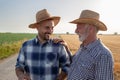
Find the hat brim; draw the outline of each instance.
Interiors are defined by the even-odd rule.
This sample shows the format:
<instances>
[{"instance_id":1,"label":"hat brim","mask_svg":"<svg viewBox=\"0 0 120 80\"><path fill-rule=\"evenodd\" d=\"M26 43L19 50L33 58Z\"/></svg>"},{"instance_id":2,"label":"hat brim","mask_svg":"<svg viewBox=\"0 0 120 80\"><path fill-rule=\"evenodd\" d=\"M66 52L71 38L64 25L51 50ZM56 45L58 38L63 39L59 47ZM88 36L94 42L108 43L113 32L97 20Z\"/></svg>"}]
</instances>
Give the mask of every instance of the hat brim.
<instances>
[{"instance_id":1,"label":"hat brim","mask_svg":"<svg viewBox=\"0 0 120 80\"><path fill-rule=\"evenodd\" d=\"M102 31L106 31L107 29L106 25L102 22L98 20L89 18L80 18L82 19L77 19L70 22L70 23L77 24L82 23L86 23L94 25L97 27L98 27L98 29Z\"/></svg>"},{"instance_id":2,"label":"hat brim","mask_svg":"<svg viewBox=\"0 0 120 80\"><path fill-rule=\"evenodd\" d=\"M44 19L36 23L31 24L30 23L29 28L36 28L38 23L43 22L41 21L45 21L51 19L54 21L54 26L55 26L59 23L60 19L60 17L56 16L52 16L54 17L50 17L46 19Z\"/></svg>"}]
</instances>

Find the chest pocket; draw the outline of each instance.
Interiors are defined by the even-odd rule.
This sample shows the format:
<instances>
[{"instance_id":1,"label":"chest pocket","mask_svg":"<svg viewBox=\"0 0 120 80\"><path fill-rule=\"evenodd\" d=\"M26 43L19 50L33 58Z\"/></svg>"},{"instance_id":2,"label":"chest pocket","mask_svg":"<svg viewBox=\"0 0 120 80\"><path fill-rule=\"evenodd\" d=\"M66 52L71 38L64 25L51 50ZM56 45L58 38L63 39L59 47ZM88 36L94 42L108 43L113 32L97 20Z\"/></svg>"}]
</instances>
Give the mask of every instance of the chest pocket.
<instances>
[{"instance_id":1,"label":"chest pocket","mask_svg":"<svg viewBox=\"0 0 120 80\"><path fill-rule=\"evenodd\" d=\"M57 60L57 53L56 53L51 52L47 53L46 57L46 61L47 65L51 66L52 65L56 64Z\"/></svg>"},{"instance_id":2,"label":"chest pocket","mask_svg":"<svg viewBox=\"0 0 120 80\"><path fill-rule=\"evenodd\" d=\"M84 61L82 61L82 60L78 62L79 67L78 65L79 69L89 72L89 71L93 71L94 69L94 63L91 61L90 60Z\"/></svg>"}]
</instances>

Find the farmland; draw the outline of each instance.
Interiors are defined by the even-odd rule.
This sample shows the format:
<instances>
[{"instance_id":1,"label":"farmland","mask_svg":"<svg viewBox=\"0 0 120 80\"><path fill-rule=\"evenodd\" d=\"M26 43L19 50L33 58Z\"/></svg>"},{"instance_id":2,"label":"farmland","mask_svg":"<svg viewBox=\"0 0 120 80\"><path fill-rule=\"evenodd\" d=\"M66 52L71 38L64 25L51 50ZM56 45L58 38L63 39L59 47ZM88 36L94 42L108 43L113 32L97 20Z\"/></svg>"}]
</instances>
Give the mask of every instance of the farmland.
<instances>
[{"instance_id":1,"label":"farmland","mask_svg":"<svg viewBox=\"0 0 120 80\"><path fill-rule=\"evenodd\" d=\"M21 33L0 33L0 60L5 58L8 57L13 54L18 53L20 47L23 42L28 39L35 37L35 34L29 34L25 33L27 34Z\"/></svg>"},{"instance_id":2,"label":"farmland","mask_svg":"<svg viewBox=\"0 0 120 80\"><path fill-rule=\"evenodd\" d=\"M98 39L99 37L103 43L112 51L112 53L114 60L115 64L114 62L114 72L115 80L120 80L120 35L98 35ZM76 52L80 45L81 44L78 39L77 35L61 35L61 39L62 38L67 42L69 47L73 54Z\"/></svg>"},{"instance_id":3,"label":"farmland","mask_svg":"<svg viewBox=\"0 0 120 80\"><path fill-rule=\"evenodd\" d=\"M0 33L0 45L6 43L15 43L13 42L19 41L25 39L29 39L35 36L35 34L25 33Z\"/></svg>"},{"instance_id":4,"label":"farmland","mask_svg":"<svg viewBox=\"0 0 120 80\"><path fill-rule=\"evenodd\" d=\"M114 56L115 62L120 62L120 53L119 55L120 49L120 44L119 40L120 42L120 37L118 34L117 36L113 35L98 35L98 39L99 37L101 41L111 50L113 54L112 55ZM77 35L61 35L61 36L68 44L68 45L72 52L74 54L79 47L81 43L79 42L78 37Z\"/></svg>"},{"instance_id":5,"label":"farmland","mask_svg":"<svg viewBox=\"0 0 120 80\"><path fill-rule=\"evenodd\" d=\"M37 35L35 34L19 33L0 33L0 60L9 56L12 54L18 53L19 49L21 45L24 41L35 37ZM114 65L114 70L115 80L119 80L120 78L120 53L119 55L120 49L120 35L98 35L98 36L101 40L112 52L112 53L114 60L115 64ZM66 41L67 42L70 49L73 54L76 52L79 47L81 43L80 41L79 43L78 36L76 35L71 35L73 34L69 35L71 34L65 35L62 34L58 36L60 37ZM54 38L54 35L53 36Z\"/></svg>"}]
</instances>

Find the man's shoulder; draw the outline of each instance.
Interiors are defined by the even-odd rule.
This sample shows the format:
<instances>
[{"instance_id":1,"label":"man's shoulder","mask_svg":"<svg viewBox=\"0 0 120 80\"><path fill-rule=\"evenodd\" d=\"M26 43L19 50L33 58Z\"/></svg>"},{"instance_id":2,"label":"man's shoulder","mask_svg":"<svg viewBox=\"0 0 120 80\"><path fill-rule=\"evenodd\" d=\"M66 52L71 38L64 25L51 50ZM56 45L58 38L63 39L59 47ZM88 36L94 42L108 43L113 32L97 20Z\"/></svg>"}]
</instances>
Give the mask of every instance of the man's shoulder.
<instances>
[{"instance_id":1,"label":"man's shoulder","mask_svg":"<svg viewBox=\"0 0 120 80\"><path fill-rule=\"evenodd\" d=\"M22 44L24 45L22 46L31 45L35 42L35 39L31 39L26 41Z\"/></svg>"},{"instance_id":2,"label":"man's shoulder","mask_svg":"<svg viewBox=\"0 0 120 80\"><path fill-rule=\"evenodd\" d=\"M96 46L95 50L96 54L95 52L96 56L96 58L103 56L105 56L112 57L112 53L108 47L106 47L103 43L102 45Z\"/></svg>"},{"instance_id":3,"label":"man's shoulder","mask_svg":"<svg viewBox=\"0 0 120 80\"><path fill-rule=\"evenodd\" d=\"M54 46L63 46L60 42L56 43L51 39L50 38L50 42L49 40L50 44L52 44Z\"/></svg>"}]
</instances>

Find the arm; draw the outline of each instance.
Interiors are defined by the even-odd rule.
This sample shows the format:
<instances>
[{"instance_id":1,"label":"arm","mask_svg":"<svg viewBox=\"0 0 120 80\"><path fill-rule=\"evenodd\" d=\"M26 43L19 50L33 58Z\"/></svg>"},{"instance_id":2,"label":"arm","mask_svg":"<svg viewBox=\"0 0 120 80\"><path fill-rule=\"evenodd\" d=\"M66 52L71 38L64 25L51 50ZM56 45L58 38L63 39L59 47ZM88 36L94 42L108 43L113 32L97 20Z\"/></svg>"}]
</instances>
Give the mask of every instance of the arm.
<instances>
[{"instance_id":1,"label":"arm","mask_svg":"<svg viewBox=\"0 0 120 80\"><path fill-rule=\"evenodd\" d=\"M99 60L96 64L95 69L96 70L95 75L95 80L113 80L113 64L112 57L111 57L107 55L101 55Z\"/></svg>"},{"instance_id":2,"label":"arm","mask_svg":"<svg viewBox=\"0 0 120 80\"><path fill-rule=\"evenodd\" d=\"M59 43L63 45L65 47L61 47L64 49L61 49L60 55L62 55L60 58L60 64L62 68L61 72L58 76L57 80L63 80L67 77L68 69L72 61L72 56L69 48L67 44L64 40L59 38L55 38L54 40L53 38L54 43ZM64 60L65 60L65 61L64 62Z\"/></svg>"},{"instance_id":3,"label":"arm","mask_svg":"<svg viewBox=\"0 0 120 80\"><path fill-rule=\"evenodd\" d=\"M64 80L67 76L67 74L65 72L61 71L61 72L58 76L57 80Z\"/></svg>"},{"instance_id":4,"label":"arm","mask_svg":"<svg viewBox=\"0 0 120 80\"><path fill-rule=\"evenodd\" d=\"M58 80L64 80L66 77L71 63L70 57L71 57L69 54L69 52L68 54L64 46L62 44L61 47L59 51L59 60L61 71L58 77Z\"/></svg>"},{"instance_id":5,"label":"arm","mask_svg":"<svg viewBox=\"0 0 120 80\"><path fill-rule=\"evenodd\" d=\"M72 62L72 57L73 57L71 52L67 44L63 39L59 38L55 38L53 39L54 43L58 43L62 44L65 48L67 52L70 57L70 61Z\"/></svg>"},{"instance_id":6,"label":"arm","mask_svg":"<svg viewBox=\"0 0 120 80\"><path fill-rule=\"evenodd\" d=\"M18 80L24 80L24 70L20 68L16 68L15 71L18 78Z\"/></svg>"},{"instance_id":7,"label":"arm","mask_svg":"<svg viewBox=\"0 0 120 80\"><path fill-rule=\"evenodd\" d=\"M27 75L25 69L24 71L25 63L25 57L23 48L21 48L19 54L19 55L17 59L16 65L15 68L16 66L15 71L18 78L18 80L30 80L30 78L28 74Z\"/></svg>"},{"instance_id":8,"label":"arm","mask_svg":"<svg viewBox=\"0 0 120 80\"><path fill-rule=\"evenodd\" d=\"M16 74L18 78L18 80L31 80L29 76L29 75L24 72L24 69L20 68L16 68L16 70L15 68Z\"/></svg>"}]
</instances>

